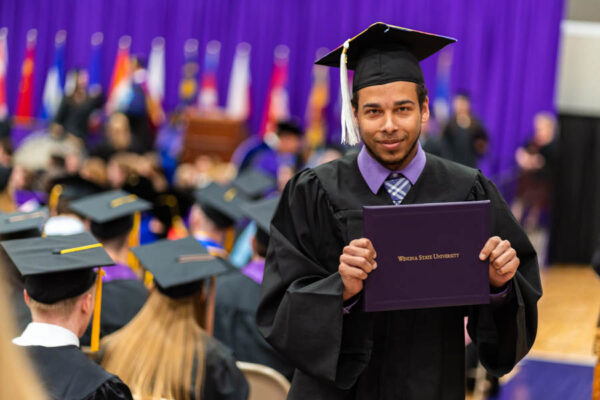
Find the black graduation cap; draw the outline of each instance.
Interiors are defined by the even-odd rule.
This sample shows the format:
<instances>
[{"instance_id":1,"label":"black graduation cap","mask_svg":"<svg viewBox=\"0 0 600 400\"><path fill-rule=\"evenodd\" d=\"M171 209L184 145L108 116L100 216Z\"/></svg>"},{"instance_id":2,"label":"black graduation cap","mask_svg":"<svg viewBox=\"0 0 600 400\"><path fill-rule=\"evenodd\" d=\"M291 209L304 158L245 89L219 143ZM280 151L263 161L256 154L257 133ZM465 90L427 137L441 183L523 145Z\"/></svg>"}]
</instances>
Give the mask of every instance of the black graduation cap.
<instances>
[{"instance_id":1,"label":"black graduation cap","mask_svg":"<svg viewBox=\"0 0 600 400\"><path fill-rule=\"evenodd\" d=\"M152 273L159 290L168 296L174 298L188 297L201 289L203 280L212 276L220 275L235 270L227 260L211 255L193 236L178 240L159 240L154 243L131 249L142 265Z\"/></svg>"},{"instance_id":2,"label":"black graduation cap","mask_svg":"<svg viewBox=\"0 0 600 400\"><path fill-rule=\"evenodd\" d=\"M48 209L44 207L34 211L28 212L17 212L0 215L0 240L7 240L34 237L40 235L42 226L48 216Z\"/></svg>"},{"instance_id":3,"label":"black graduation cap","mask_svg":"<svg viewBox=\"0 0 600 400\"><path fill-rule=\"evenodd\" d=\"M383 84L398 81L409 81L417 83L425 83L419 62L434 54L447 45L457 41L452 38L418 31L377 22L356 36L348 40L347 57L347 68L355 71L353 85L353 91L369 86ZM315 62L323 66L339 67L344 45L342 45Z\"/></svg>"},{"instance_id":4,"label":"black graduation cap","mask_svg":"<svg viewBox=\"0 0 600 400\"><path fill-rule=\"evenodd\" d=\"M271 198L265 199L244 205L243 208L244 213L256 223L257 227L257 231L256 236L259 241L266 245L268 244L270 232L270 224L280 199L279 196Z\"/></svg>"},{"instance_id":5,"label":"black graduation cap","mask_svg":"<svg viewBox=\"0 0 600 400\"><path fill-rule=\"evenodd\" d=\"M242 205L248 202L248 198L234 187L228 188L223 187L213 182L206 187L202 189L197 190L195 194L196 200L199 204L206 215L220 228L226 228L232 226L237 220L242 219L244 215L241 209Z\"/></svg>"},{"instance_id":6,"label":"black graduation cap","mask_svg":"<svg viewBox=\"0 0 600 400\"><path fill-rule=\"evenodd\" d=\"M153 204L145 200L141 199L137 196L121 190L113 190L106 192L97 194L80 199L71 203L70 208L75 212L91 220L91 230L93 234L101 240L113 238L125 233L129 231L133 225L133 214L151 209Z\"/></svg>"},{"instance_id":7,"label":"black graduation cap","mask_svg":"<svg viewBox=\"0 0 600 400\"><path fill-rule=\"evenodd\" d=\"M253 168L244 171L232 181L232 186L237 189L249 198L256 199L261 197L271 190L275 188L276 183L273 178Z\"/></svg>"},{"instance_id":8,"label":"black graduation cap","mask_svg":"<svg viewBox=\"0 0 600 400\"><path fill-rule=\"evenodd\" d=\"M457 41L452 38L418 31L377 22L356 36L348 40L342 45L317 61L316 64L340 68L341 86L343 103L342 108L342 142L352 144L358 143L360 137L352 118L352 112L347 82L347 69L354 69L353 88L354 92L369 86L380 85L398 81L407 81L419 84L425 83L419 62L432 55L447 45Z\"/></svg>"},{"instance_id":9,"label":"black graduation cap","mask_svg":"<svg viewBox=\"0 0 600 400\"><path fill-rule=\"evenodd\" d=\"M69 206L70 202L90 195L100 193L106 189L95 183L85 179L78 175L64 175L54 179L50 182L49 201L49 206L57 211L58 214L70 212Z\"/></svg>"},{"instance_id":10,"label":"black graduation cap","mask_svg":"<svg viewBox=\"0 0 600 400\"><path fill-rule=\"evenodd\" d=\"M50 304L82 294L94 284L96 278L95 267L110 266L115 264L100 244L90 233L85 232L77 235L45 237L2 241L1 244L16 267L24 278L24 286L31 298L42 303Z\"/></svg>"}]
</instances>

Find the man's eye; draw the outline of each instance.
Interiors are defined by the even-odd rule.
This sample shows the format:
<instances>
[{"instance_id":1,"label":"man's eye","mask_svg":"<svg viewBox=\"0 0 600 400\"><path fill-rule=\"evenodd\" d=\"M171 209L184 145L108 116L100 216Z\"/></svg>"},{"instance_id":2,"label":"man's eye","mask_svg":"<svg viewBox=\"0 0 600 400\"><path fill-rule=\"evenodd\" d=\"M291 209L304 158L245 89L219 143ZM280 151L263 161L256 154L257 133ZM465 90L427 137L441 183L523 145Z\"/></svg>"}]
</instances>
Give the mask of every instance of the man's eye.
<instances>
[{"instance_id":1,"label":"man's eye","mask_svg":"<svg viewBox=\"0 0 600 400\"><path fill-rule=\"evenodd\" d=\"M400 112L406 112L410 110L410 108L408 107L399 107L396 109Z\"/></svg>"},{"instance_id":2,"label":"man's eye","mask_svg":"<svg viewBox=\"0 0 600 400\"><path fill-rule=\"evenodd\" d=\"M367 111L366 109L366 114L370 115L374 115L379 113L380 110L374 109L368 109Z\"/></svg>"}]
</instances>

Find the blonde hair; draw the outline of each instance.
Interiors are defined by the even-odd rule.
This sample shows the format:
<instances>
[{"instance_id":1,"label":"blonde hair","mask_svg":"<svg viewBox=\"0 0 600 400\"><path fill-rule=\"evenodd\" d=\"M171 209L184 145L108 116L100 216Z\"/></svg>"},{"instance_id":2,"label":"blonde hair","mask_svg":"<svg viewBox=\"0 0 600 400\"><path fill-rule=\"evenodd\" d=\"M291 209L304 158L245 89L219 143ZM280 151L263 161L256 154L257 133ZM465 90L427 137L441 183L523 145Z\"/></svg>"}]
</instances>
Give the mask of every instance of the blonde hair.
<instances>
[{"instance_id":1,"label":"blonde hair","mask_svg":"<svg viewBox=\"0 0 600 400\"><path fill-rule=\"evenodd\" d=\"M28 307L31 309L32 313L41 314L52 314L52 315L65 318L71 315L77 303L81 296L89 294L91 289L85 292L84 294L63 300L61 300L51 304L39 302L30 297Z\"/></svg>"},{"instance_id":2,"label":"blonde hair","mask_svg":"<svg viewBox=\"0 0 600 400\"><path fill-rule=\"evenodd\" d=\"M154 289L144 306L133 320L120 330L104 338L101 344L103 354L101 364L108 371L120 377L129 387L136 398L151 399L173 398L189 400L192 392L196 399L200 399L204 375L204 342L206 333L199 324L201 301L199 295L180 299L172 299Z\"/></svg>"},{"instance_id":3,"label":"blonde hair","mask_svg":"<svg viewBox=\"0 0 600 400\"><path fill-rule=\"evenodd\" d=\"M0 313L3 317L3 322L0 328L0 359L0 399L21 399L26 400L45 399L47 398L31 365L24 352L23 348L11 343L12 338L16 337L12 311L8 303L7 297L5 296L6 290L4 283L4 277L0 270Z\"/></svg>"}]
</instances>

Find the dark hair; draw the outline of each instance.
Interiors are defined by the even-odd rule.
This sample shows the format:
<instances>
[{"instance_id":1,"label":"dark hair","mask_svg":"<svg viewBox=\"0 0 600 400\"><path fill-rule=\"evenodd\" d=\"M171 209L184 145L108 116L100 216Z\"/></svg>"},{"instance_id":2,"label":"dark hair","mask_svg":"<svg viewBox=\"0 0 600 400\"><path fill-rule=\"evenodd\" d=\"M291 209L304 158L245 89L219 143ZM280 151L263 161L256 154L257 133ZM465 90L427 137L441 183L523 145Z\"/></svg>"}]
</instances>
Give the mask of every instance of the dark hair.
<instances>
[{"instance_id":1,"label":"dark hair","mask_svg":"<svg viewBox=\"0 0 600 400\"><path fill-rule=\"evenodd\" d=\"M422 110L422 107L428 94L428 90L427 89L423 83L419 84L416 84L416 88L418 99L420 109ZM351 104L356 110L358 107L358 91L354 91L352 94Z\"/></svg>"},{"instance_id":2,"label":"dark hair","mask_svg":"<svg viewBox=\"0 0 600 400\"><path fill-rule=\"evenodd\" d=\"M276 132L277 136L285 135L286 134L290 134L296 136L302 136L302 130L299 123L294 120L287 120L285 121L280 121L277 123Z\"/></svg>"}]
</instances>

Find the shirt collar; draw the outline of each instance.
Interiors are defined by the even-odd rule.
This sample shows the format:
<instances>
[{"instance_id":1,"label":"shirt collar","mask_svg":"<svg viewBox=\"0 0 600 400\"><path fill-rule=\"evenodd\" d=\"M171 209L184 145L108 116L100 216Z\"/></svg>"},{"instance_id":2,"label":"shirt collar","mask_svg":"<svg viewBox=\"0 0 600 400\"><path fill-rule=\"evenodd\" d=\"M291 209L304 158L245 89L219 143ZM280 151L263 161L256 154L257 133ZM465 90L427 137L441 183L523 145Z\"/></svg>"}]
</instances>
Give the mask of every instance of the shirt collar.
<instances>
[{"instance_id":1,"label":"shirt collar","mask_svg":"<svg viewBox=\"0 0 600 400\"><path fill-rule=\"evenodd\" d=\"M417 152L415 156L407 166L401 170L397 171L392 171L383 166L370 155L364 145L358 156L358 166L363 178L373 193L377 194L379 190L391 172L397 172L403 175L414 185L424 169L426 161L426 156L419 142L417 142Z\"/></svg>"},{"instance_id":2,"label":"shirt collar","mask_svg":"<svg viewBox=\"0 0 600 400\"><path fill-rule=\"evenodd\" d=\"M37 322L30 322L19 337L13 339L13 343L20 346L31 346L58 347L72 345L79 347L80 344L79 339L73 332L63 327L57 325Z\"/></svg>"}]
</instances>

